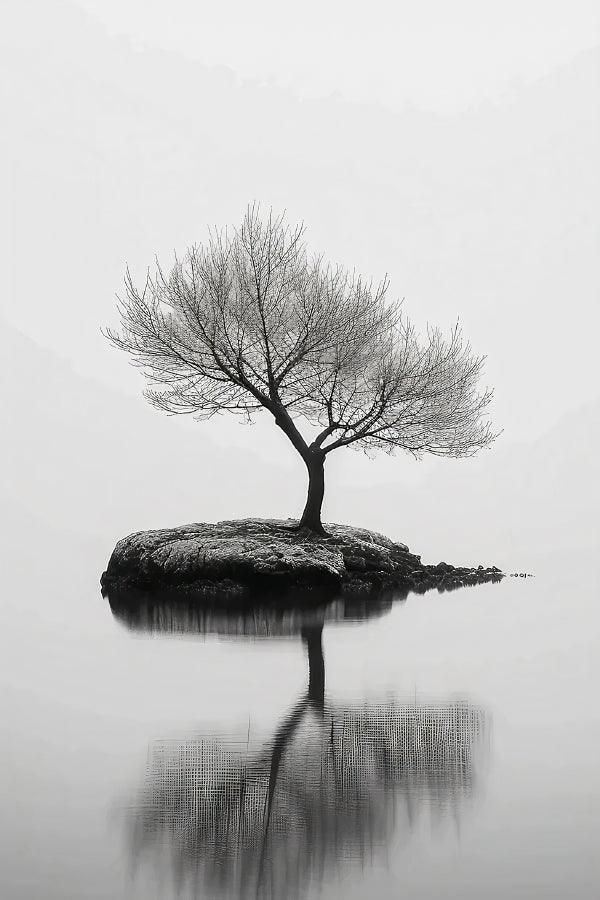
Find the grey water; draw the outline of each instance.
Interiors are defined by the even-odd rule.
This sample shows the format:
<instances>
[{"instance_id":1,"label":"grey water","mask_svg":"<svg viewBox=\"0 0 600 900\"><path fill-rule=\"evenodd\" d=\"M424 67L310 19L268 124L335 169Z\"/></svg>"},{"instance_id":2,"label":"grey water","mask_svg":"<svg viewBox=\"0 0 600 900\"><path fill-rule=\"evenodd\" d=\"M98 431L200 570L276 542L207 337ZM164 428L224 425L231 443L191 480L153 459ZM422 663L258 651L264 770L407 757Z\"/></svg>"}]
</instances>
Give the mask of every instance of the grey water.
<instances>
[{"instance_id":1,"label":"grey water","mask_svg":"<svg viewBox=\"0 0 600 900\"><path fill-rule=\"evenodd\" d=\"M3 625L0 633L2 688L0 701L1 741L0 897L12 900L83 898L299 897L346 898L593 898L600 882L599 836L600 666L594 618L599 572L591 556L574 566L557 555L537 558L532 578L506 577L501 583L409 597L365 618L332 606L325 615L245 619L238 617L177 621L166 612L151 630L136 630L114 616L97 583L111 548L110 542L39 529L3 545Z\"/></svg>"}]
</instances>

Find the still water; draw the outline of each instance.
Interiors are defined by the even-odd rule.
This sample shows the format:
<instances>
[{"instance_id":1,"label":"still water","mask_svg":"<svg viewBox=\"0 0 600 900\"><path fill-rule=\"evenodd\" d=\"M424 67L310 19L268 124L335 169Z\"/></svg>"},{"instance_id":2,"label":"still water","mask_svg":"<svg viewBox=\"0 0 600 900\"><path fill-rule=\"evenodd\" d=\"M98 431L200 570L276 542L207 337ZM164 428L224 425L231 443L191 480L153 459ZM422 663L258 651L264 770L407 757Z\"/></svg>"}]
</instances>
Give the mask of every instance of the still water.
<instances>
[{"instance_id":1,"label":"still water","mask_svg":"<svg viewBox=\"0 0 600 900\"><path fill-rule=\"evenodd\" d=\"M368 617L338 604L323 614L255 618L178 616L165 609L144 624L116 619L97 587L112 544L43 531L3 552L2 696L0 890L2 900L66 898L319 898L592 898L599 895L600 857L597 848L600 820L597 577L592 559L556 568L556 556L539 557L532 568L535 577L407 598Z\"/></svg>"}]
</instances>

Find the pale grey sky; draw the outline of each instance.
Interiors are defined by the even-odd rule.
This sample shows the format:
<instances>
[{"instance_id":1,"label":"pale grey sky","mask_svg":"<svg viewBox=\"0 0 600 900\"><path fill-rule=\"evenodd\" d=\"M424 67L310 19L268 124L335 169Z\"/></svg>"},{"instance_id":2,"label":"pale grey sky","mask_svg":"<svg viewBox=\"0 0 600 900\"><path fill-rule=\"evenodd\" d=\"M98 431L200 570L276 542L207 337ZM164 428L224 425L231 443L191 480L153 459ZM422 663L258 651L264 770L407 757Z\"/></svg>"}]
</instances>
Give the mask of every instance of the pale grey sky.
<instances>
[{"instance_id":1,"label":"pale grey sky","mask_svg":"<svg viewBox=\"0 0 600 900\"><path fill-rule=\"evenodd\" d=\"M206 64L223 64L240 74L291 87L299 96L319 96L338 91L347 99L368 99L398 107L409 104L442 112L454 112L489 98L498 99L518 81L537 77L570 60L578 51L600 44L600 5L594 0L482 0L370 0L307 0L300 4L268 0L230 0L226 3L186 0L79 0L78 4L116 32L126 34L140 47L159 47L179 51Z\"/></svg>"}]
</instances>

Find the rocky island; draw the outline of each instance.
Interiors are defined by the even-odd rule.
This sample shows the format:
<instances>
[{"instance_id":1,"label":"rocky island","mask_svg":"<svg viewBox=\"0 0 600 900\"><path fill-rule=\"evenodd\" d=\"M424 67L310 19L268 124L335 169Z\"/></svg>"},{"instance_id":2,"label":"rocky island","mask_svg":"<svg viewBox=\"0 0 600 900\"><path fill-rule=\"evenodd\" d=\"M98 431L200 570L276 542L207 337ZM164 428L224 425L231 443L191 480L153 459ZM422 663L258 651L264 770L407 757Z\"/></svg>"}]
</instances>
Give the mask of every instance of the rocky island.
<instances>
[{"instance_id":1,"label":"rocky island","mask_svg":"<svg viewBox=\"0 0 600 900\"><path fill-rule=\"evenodd\" d=\"M443 562L433 565L425 564L403 544L366 529L326 523L324 535L302 527L294 520L242 519L211 524L199 523L131 534L118 542L100 581L103 594L178 593L203 605L251 604L257 602L285 603L287 599L309 603L337 597L379 597L383 592L406 596L410 592L422 593L433 588L445 590L503 579L503 573L496 567L457 567Z\"/></svg>"}]
</instances>

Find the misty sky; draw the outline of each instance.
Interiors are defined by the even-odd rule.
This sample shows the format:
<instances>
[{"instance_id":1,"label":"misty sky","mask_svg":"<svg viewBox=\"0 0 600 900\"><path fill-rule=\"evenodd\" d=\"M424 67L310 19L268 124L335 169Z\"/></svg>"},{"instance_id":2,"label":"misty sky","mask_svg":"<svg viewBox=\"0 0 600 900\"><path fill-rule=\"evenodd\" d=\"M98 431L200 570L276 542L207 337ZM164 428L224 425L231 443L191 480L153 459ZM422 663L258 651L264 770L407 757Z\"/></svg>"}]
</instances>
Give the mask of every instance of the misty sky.
<instances>
[{"instance_id":1,"label":"misty sky","mask_svg":"<svg viewBox=\"0 0 600 900\"><path fill-rule=\"evenodd\" d=\"M287 86L302 96L318 96L337 91L348 99L367 99L400 107L407 104L443 112L457 111L484 99L501 97L521 79L537 77L570 60L576 52L600 43L600 10L595 0L505 0L501 3L483 3L479 0L426 0L416 3L405 0L375 0L367 4L353 0L308 0L299 5L268 0L248 3L238 0L226 3L173 0L167 6L163 0L76 0L79 4L116 32L129 35L138 46L155 46L180 51L209 65L222 64L241 74Z\"/></svg>"}]
</instances>

